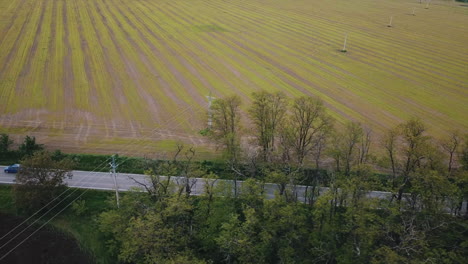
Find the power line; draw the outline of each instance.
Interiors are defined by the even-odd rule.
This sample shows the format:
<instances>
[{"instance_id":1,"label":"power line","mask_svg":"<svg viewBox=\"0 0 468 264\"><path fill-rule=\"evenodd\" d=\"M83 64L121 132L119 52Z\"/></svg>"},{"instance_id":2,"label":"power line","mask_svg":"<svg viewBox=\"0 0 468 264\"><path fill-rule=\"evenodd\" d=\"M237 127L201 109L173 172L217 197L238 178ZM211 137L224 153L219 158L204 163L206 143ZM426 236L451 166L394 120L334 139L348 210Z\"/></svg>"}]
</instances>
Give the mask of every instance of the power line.
<instances>
[{"instance_id":1,"label":"power line","mask_svg":"<svg viewBox=\"0 0 468 264\"><path fill-rule=\"evenodd\" d=\"M39 209L33 214L26 219L14 228L7 233L1 237L0 236L0 241L7 236L12 232L22 225L28 221L34 216L47 207L52 203L70 190L70 188L67 188L67 189L50 201L45 205ZM95 170L101 166L106 162L109 160L109 159L102 163L94 170L91 172L95 172ZM84 177L78 182L85 181L83 180L87 178L85 177ZM0 250L3 246L3 244L1 248L0 246Z\"/></svg>"},{"instance_id":2,"label":"power line","mask_svg":"<svg viewBox=\"0 0 468 264\"><path fill-rule=\"evenodd\" d=\"M22 241L11 250L4 255L0 260L7 256L9 254L20 245L23 243L30 237L42 228L46 224L52 220L59 214L67 208L76 200L86 193L89 189L87 189L82 193L65 207L65 208L60 211L51 218L44 224L36 230L30 235L25 239ZM50 209L40 217L19 233L13 238L13 239L17 237L26 230L47 214L61 203L67 198L74 193L77 189L74 190L74 191L59 202L52 208ZM176 118L184 114L194 105L192 104L168 121L166 123L172 122ZM1 247L0 248L0 249L12 241L12 239L11 239ZM150 135L143 138L144 139L141 138L137 141L142 141L150 136ZM25 219L25 221L13 229L15 230L20 226L26 221ZM41 209L40 209L30 217L28 219L37 214ZM129 158L128 156L125 161L123 161L120 165L126 162ZM176 127L181 124L183 120L179 122L178 122ZM157 127L152 131L155 131L159 128ZM132 144L128 143L127 145L128 147ZM7 234L9 234L13 231L11 231ZM86 177L84 178L86 178L90 176L90 175Z\"/></svg>"},{"instance_id":3,"label":"power line","mask_svg":"<svg viewBox=\"0 0 468 264\"><path fill-rule=\"evenodd\" d=\"M71 189L67 189L58 196L38 210L32 215L17 226L16 227L1 238L0 237L0 241L2 239L27 221L42 210L44 209L54 201L64 194L70 190ZM93 172L96 170L105 163L111 159L109 157L108 159L99 165L98 166ZM92 174L85 177L80 180L80 182L83 181L89 177L93 175ZM185 112L190 108L190 106L185 109L185 110L178 114L181 115ZM176 116L169 121L170 122L176 118L178 116ZM158 129L159 128L156 128L152 130L154 131ZM45 214L44 215L38 218L39 219L41 219ZM129 146L130 144L131 143L126 144ZM34 224L36 221L32 223ZM30 227L28 225L28 227L26 229ZM1 249L4 245L0 248ZM58 202L61 203L61 202L62 201ZM46 214L48 213L47 211Z\"/></svg>"}]
</instances>

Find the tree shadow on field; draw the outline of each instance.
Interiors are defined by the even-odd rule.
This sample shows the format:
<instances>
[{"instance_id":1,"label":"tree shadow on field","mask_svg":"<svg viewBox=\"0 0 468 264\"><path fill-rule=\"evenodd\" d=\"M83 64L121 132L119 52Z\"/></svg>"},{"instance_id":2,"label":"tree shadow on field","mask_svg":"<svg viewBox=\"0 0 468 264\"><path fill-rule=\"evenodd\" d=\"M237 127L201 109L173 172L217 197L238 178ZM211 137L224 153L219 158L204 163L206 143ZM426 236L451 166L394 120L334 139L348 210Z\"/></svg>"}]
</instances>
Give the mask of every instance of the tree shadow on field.
<instances>
[{"instance_id":1,"label":"tree shadow on field","mask_svg":"<svg viewBox=\"0 0 468 264\"><path fill-rule=\"evenodd\" d=\"M76 241L72 238L58 231L46 227L40 230L27 239L29 235L40 227L40 225L35 225L28 229L0 250L1 258L22 241L25 240L24 242L3 259L0 262L3 263L28 264L32 263L43 264L60 264L64 263L73 264L89 264L93 263L92 258L81 251ZM24 219L15 216L7 215L0 213L0 238L21 223ZM2 245L12 238L27 226L24 225L8 236L2 239L1 243Z\"/></svg>"}]
</instances>

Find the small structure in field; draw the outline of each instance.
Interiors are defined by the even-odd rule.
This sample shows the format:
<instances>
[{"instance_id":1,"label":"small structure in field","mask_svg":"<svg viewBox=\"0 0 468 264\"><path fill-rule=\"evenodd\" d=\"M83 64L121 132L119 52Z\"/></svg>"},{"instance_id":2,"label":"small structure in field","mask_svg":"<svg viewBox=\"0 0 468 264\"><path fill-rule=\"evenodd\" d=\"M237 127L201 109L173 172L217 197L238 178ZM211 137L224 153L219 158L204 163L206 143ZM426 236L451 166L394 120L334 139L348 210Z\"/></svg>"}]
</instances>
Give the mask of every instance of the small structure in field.
<instances>
[{"instance_id":1,"label":"small structure in field","mask_svg":"<svg viewBox=\"0 0 468 264\"><path fill-rule=\"evenodd\" d=\"M346 34L345 37L344 41L344 45L342 49L341 48L341 52L347 52L346 47L347 42L347 38L348 34Z\"/></svg>"}]
</instances>

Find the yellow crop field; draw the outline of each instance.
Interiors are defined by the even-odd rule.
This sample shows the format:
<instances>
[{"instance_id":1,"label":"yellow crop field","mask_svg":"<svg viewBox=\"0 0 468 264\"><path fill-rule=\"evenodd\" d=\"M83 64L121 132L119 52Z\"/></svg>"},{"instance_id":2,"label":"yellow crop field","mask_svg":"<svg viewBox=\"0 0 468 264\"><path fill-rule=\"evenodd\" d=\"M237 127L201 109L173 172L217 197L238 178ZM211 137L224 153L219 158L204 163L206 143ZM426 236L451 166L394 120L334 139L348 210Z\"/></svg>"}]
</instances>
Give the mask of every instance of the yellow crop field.
<instances>
[{"instance_id":1,"label":"yellow crop field","mask_svg":"<svg viewBox=\"0 0 468 264\"><path fill-rule=\"evenodd\" d=\"M131 144L132 139L143 139L145 143L133 148L132 153L148 151L155 146L169 146L165 142L181 141L202 146L206 141L197 132L203 128L208 95L219 97L236 93L244 99L244 109L248 106L252 92L261 89L285 91L291 97L305 94L321 97L339 123L351 119L367 124L378 133L412 116L421 117L429 126L433 135L442 136L450 129L468 131L468 6L458 2L437 0L429 2L414 0L109 0L0 0L0 132L19 136L24 134L37 135L41 142L61 149L85 152L109 152ZM347 34L346 53L340 52Z\"/></svg>"}]
</instances>

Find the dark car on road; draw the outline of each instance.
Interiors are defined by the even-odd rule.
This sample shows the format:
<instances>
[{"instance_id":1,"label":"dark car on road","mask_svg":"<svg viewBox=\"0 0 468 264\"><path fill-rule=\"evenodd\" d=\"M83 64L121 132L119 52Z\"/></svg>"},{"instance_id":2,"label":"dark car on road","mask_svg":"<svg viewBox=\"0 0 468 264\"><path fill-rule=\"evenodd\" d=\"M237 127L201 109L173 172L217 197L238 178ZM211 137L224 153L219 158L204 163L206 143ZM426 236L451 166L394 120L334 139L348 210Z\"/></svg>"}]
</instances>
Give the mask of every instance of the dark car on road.
<instances>
[{"instance_id":1,"label":"dark car on road","mask_svg":"<svg viewBox=\"0 0 468 264\"><path fill-rule=\"evenodd\" d=\"M20 165L21 164L13 164L15 165L11 165L5 168L4 171L6 173L17 173L19 171Z\"/></svg>"}]
</instances>

